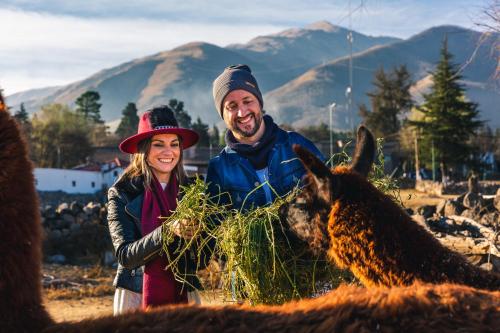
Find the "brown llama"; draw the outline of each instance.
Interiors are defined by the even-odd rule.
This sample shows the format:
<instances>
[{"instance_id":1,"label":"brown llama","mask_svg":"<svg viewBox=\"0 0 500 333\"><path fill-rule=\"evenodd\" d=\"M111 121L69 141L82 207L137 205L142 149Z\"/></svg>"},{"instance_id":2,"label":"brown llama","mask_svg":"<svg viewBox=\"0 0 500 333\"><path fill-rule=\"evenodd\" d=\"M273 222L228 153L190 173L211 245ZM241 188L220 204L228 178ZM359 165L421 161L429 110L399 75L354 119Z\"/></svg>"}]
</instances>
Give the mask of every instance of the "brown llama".
<instances>
[{"instance_id":1,"label":"brown llama","mask_svg":"<svg viewBox=\"0 0 500 333\"><path fill-rule=\"evenodd\" d=\"M358 279L367 287L380 286L400 286L409 285L417 281L429 283L456 283L483 289L500 290L500 274L488 272L470 263L461 255L446 248L422 227L413 221L409 215L388 196L382 193L366 179L373 162L376 148L373 136L363 125L358 130L356 149L350 167L339 166L331 170L309 152L297 145L294 149L308 171L304 190L290 205L283 207L281 214L298 236L310 244L315 253L327 253L341 268L349 268Z\"/></svg>"},{"instance_id":2,"label":"brown llama","mask_svg":"<svg viewBox=\"0 0 500 333\"><path fill-rule=\"evenodd\" d=\"M190 305L168 306L145 312L139 311L118 316L85 320L80 322L56 323L49 316L41 303L40 269L41 249L41 226L31 164L28 160L24 141L15 122L2 104L0 112L0 228L0 332L107 332L318 332L369 332L373 331L438 332L495 332L500 326L500 292L493 292L455 285L415 285L410 287L365 289L346 285L320 298L289 303L282 306L232 306L202 307Z\"/></svg>"}]
</instances>

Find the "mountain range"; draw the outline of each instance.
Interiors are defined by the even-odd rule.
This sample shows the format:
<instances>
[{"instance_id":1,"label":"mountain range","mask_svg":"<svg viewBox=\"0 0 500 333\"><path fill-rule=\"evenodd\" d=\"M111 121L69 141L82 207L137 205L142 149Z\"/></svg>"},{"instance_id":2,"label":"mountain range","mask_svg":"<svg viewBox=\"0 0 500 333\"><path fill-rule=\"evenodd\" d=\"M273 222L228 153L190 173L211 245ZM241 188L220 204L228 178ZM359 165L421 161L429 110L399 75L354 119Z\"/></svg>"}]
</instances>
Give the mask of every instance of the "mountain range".
<instances>
[{"instance_id":1,"label":"mountain range","mask_svg":"<svg viewBox=\"0 0 500 333\"><path fill-rule=\"evenodd\" d=\"M202 42L189 43L170 50L137 59L99 72L85 79L65 86L31 90L7 96L8 103L16 108L22 101L29 112L34 112L47 103L62 103L73 105L77 97L87 90L97 90L101 96L103 119L109 122L120 118L122 110L128 102L136 102L140 111L175 98L184 101L185 107L194 120L199 116L207 124L220 124L221 120L215 110L211 93L211 82L227 65L242 63L250 65L264 95L264 109L279 123L287 123L297 127L328 122L328 106L334 102L338 105L334 113L334 127L338 130L344 130L359 122L357 110L359 103L369 103L366 95L372 88L373 74L380 66L387 70L405 63L412 76L416 99L430 87L429 73L439 60L439 52L446 35L449 50L454 56L453 61L462 66L463 83L467 89L467 97L473 101L479 103L482 118L489 121L489 125L494 128L500 127L500 115L496 107L500 102L499 86L494 77L497 61L492 52L494 43L499 34L487 37L476 31L453 26L434 27L405 40L391 37L374 37L352 32L353 71L352 106L349 110L345 93L349 82L349 55L351 51L347 38L348 30L325 21L321 21L300 29L289 29L276 34L256 37L245 44L234 44L222 47Z\"/></svg>"}]
</instances>

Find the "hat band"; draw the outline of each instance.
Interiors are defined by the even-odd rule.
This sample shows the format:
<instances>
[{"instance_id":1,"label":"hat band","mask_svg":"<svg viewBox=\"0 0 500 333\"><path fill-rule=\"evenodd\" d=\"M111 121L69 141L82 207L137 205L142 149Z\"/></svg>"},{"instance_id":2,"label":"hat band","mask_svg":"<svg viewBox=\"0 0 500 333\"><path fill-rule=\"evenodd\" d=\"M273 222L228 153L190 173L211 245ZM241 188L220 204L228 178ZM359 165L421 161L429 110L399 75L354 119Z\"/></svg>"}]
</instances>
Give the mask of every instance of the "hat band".
<instances>
[{"instance_id":1,"label":"hat band","mask_svg":"<svg viewBox=\"0 0 500 333\"><path fill-rule=\"evenodd\" d=\"M163 125L165 126L158 126L154 127L154 130L168 129L173 128L178 128L175 126Z\"/></svg>"}]
</instances>

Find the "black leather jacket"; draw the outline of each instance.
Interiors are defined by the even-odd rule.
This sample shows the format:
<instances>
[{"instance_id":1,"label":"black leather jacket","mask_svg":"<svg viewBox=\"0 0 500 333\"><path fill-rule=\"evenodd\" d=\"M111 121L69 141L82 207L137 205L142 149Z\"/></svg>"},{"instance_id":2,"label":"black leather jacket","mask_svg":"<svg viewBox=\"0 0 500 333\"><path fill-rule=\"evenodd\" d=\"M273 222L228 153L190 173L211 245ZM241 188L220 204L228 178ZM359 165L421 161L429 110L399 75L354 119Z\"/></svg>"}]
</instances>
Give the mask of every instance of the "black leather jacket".
<instances>
[{"instance_id":1,"label":"black leather jacket","mask_svg":"<svg viewBox=\"0 0 500 333\"><path fill-rule=\"evenodd\" d=\"M140 293L142 292L143 269L145 263L160 255L162 248L162 239L161 226L157 228L146 236L142 237L141 228L141 213L144 196L144 188L142 178L137 178L130 181L118 180L108 191L108 225L118 264L117 273L112 285ZM192 290L191 285L200 290L201 285L195 273L196 269L196 260L186 255L183 260L179 260L179 270L186 273L185 279L189 282L186 286L188 290ZM173 244L181 241L180 237Z\"/></svg>"}]
</instances>

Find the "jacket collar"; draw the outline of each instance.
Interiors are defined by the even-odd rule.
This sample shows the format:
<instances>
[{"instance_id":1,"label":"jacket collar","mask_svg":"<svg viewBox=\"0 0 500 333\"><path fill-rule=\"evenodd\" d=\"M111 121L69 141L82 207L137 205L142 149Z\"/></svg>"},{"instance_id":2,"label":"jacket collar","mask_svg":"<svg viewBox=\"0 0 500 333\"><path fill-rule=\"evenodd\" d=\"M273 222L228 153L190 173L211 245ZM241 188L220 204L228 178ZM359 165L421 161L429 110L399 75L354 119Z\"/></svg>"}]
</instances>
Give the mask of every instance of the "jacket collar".
<instances>
[{"instance_id":1,"label":"jacket collar","mask_svg":"<svg viewBox=\"0 0 500 333\"><path fill-rule=\"evenodd\" d=\"M223 150L224 153L227 154L227 159L229 163L237 163L244 158L240 155L234 150L233 149L226 145L226 146ZM275 148L286 143L288 140L288 133L282 129L278 127L277 134L277 138L275 144Z\"/></svg>"}]
</instances>

